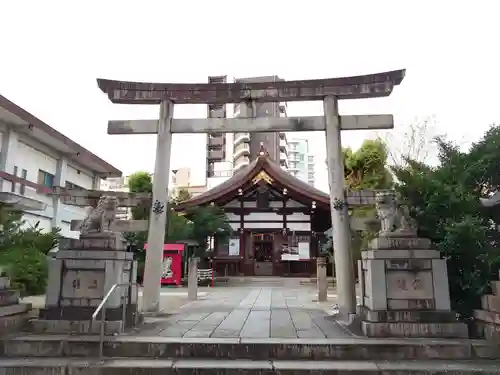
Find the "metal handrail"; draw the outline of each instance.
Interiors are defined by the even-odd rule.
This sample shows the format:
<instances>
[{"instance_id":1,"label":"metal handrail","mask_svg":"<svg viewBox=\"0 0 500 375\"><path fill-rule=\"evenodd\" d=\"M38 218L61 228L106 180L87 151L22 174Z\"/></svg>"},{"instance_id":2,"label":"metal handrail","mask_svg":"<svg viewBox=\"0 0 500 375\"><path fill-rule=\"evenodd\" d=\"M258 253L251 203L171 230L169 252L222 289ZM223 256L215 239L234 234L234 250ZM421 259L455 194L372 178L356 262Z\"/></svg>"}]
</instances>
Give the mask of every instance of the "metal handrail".
<instances>
[{"instance_id":1,"label":"metal handrail","mask_svg":"<svg viewBox=\"0 0 500 375\"><path fill-rule=\"evenodd\" d=\"M129 299L129 295L132 291L131 290L133 285L137 285L137 282L130 282L128 283L117 283L112 286L104 297L100 304L97 307L92 315L90 325L90 332L92 332L92 326L93 322L97 320L97 316L101 311L100 341L99 339L99 355L101 359L103 357L103 353L105 330L105 320L106 304L108 300L114 292L116 290L121 287L126 286L130 287L130 291L124 297L122 308L122 321L121 332L124 332L126 319L126 309Z\"/></svg>"}]
</instances>

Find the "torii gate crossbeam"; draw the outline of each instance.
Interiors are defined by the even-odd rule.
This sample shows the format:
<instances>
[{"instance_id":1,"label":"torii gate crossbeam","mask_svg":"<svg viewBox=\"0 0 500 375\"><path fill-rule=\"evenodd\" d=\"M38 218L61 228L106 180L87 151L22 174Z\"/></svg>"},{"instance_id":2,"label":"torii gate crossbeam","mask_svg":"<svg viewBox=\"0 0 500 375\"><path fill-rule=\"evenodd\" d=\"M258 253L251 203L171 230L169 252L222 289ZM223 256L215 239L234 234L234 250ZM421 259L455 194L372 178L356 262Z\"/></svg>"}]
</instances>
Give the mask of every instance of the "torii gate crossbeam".
<instances>
[{"instance_id":1,"label":"torii gate crossbeam","mask_svg":"<svg viewBox=\"0 0 500 375\"><path fill-rule=\"evenodd\" d=\"M350 233L347 206L345 201L344 168L340 134L341 130L370 129L388 129L393 127L393 115L340 116L338 110L338 100L373 98L389 96L395 86L401 83L405 75L405 69L383 73L330 79L249 83L230 83L182 84L129 82L98 79L98 85L113 103L140 104L160 104L160 120L109 121L107 134L157 134L157 145L154 177L152 216L150 220L144 280L143 310L152 312L159 311L160 285L163 243L165 232L172 133L307 131L326 130L328 174L330 188L332 224L338 299L340 313L346 317L356 312L355 284L352 259L349 246ZM302 101L307 100L324 100L324 116L293 118L254 117L254 102ZM241 103L243 118L231 119L216 118L204 119L173 119L173 104L221 104Z\"/></svg>"}]
</instances>

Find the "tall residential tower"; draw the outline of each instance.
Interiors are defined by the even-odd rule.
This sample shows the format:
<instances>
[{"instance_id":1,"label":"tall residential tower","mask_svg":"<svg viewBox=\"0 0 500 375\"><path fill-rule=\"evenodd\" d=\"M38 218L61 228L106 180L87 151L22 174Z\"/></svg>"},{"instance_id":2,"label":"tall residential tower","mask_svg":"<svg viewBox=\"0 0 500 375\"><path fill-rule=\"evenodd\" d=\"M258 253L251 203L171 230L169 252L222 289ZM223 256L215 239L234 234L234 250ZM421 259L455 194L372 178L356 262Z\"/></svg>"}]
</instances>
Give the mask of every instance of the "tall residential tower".
<instances>
[{"instance_id":1,"label":"tall residential tower","mask_svg":"<svg viewBox=\"0 0 500 375\"><path fill-rule=\"evenodd\" d=\"M207 133L207 188L209 189L228 179L237 170L247 165L258 156L262 145L269 154L271 159L279 163L286 170L288 166L288 144L286 134L281 132L240 133ZM256 103L254 108L256 117L286 117L286 103L270 103ZM225 105L208 105L207 118L227 118L227 109ZM237 83L254 82L275 82L281 80L278 76L264 76L248 78L234 79ZM240 104L234 104L232 117L249 117L251 113L245 113L246 108L240 108ZM227 76L210 76L208 79L209 83L227 83Z\"/></svg>"},{"instance_id":2,"label":"tall residential tower","mask_svg":"<svg viewBox=\"0 0 500 375\"><path fill-rule=\"evenodd\" d=\"M288 159L288 170L290 174L314 186L315 182L315 163L314 156L309 151L309 144L307 139L299 138L292 138L289 140Z\"/></svg>"}]
</instances>

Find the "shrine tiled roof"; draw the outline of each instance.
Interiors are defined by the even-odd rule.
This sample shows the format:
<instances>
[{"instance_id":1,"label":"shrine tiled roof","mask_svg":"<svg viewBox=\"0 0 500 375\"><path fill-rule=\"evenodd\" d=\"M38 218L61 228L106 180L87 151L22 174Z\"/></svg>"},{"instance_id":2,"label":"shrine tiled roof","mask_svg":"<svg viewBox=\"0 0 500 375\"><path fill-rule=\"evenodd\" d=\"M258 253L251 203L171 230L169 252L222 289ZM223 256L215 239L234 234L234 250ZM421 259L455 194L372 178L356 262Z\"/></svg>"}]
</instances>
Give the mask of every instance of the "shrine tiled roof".
<instances>
[{"instance_id":1,"label":"shrine tiled roof","mask_svg":"<svg viewBox=\"0 0 500 375\"><path fill-rule=\"evenodd\" d=\"M273 161L266 152L261 151L259 156L247 166L243 167L239 170L229 179L209 190L186 201L179 204L176 209L181 211L188 208L200 205L205 205L212 202L216 203L230 196L236 196L239 189L247 186L258 176L260 172L265 172L273 181L291 192L301 196L311 201L315 201L318 206L322 206L328 209L330 202L330 198L328 194L293 176L286 171L282 169L280 165Z\"/></svg>"}]
</instances>

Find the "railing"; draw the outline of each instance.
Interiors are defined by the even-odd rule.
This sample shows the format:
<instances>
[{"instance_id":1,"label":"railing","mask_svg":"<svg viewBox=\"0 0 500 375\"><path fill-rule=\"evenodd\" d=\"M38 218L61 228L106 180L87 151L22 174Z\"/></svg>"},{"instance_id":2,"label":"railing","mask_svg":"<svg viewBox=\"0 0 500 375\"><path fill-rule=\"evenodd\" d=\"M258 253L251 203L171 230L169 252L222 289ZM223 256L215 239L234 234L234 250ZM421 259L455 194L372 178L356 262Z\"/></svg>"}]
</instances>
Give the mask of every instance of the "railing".
<instances>
[{"instance_id":1,"label":"railing","mask_svg":"<svg viewBox=\"0 0 500 375\"><path fill-rule=\"evenodd\" d=\"M198 269L197 272L197 278L198 282L203 281L212 280L213 276L213 269Z\"/></svg>"},{"instance_id":2,"label":"railing","mask_svg":"<svg viewBox=\"0 0 500 375\"><path fill-rule=\"evenodd\" d=\"M221 171L215 170L208 170L207 173L207 177L230 177L233 175L233 171L231 170L219 170Z\"/></svg>"},{"instance_id":3,"label":"railing","mask_svg":"<svg viewBox=\"0 0 500 375\"><path fill-rule=\"evenodd\" d=\"M234 140L233 142L236 146L240 141L244 140L249 141L250 139L250 134L247 132L241 132L239 133L234 133Z\"/></svg>"},{"instance_id":4,"label":"railing","mask_svg":"<svg viewBox=\"0 0 500 375\"><path fill-rule=\"evenodd\" d=\"M249 164L250 163L250 159L247 157L240 157L236 159L234 163L234 169L237 169L243 166L245 166Z\"/></svg>"},{"instance_id":5,"label":"railing","mask_svg":"<svg viewBox=\"0 0 500 375\"><path fill-rule=\"evenodd\" d=\"M234 157L235 159L244 152L248 152L249 154L250 148L250 147L248 143L240 143L242 144L238 144L234 149L233 159Z\"/></svg>"},{"instance_id":6,"label":"railing","mask_svg":"<svg viewBox=\"0 0 500 375\"><path fill-rule=\"evenodd\" d=\"M127 305L131 296L132 290L132 286L139 285L135 282L126 283L114 284L106 294L101 302L97 307L92 315L90 326L90 332L92 332L92 326L94 321L96 321L99 314L101 311L101 324L100 328L99 349L99 355L101 359L103 357L103 353L105 330L105 323L106 303L113 293L121 287L128 286L130 291L124 295L122 309L122 321L121 332L124 332L126 320L126 311Z\"/></svg>"}]
</instances>

